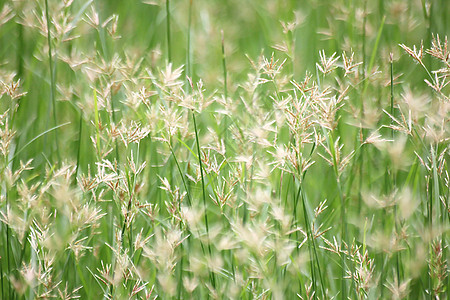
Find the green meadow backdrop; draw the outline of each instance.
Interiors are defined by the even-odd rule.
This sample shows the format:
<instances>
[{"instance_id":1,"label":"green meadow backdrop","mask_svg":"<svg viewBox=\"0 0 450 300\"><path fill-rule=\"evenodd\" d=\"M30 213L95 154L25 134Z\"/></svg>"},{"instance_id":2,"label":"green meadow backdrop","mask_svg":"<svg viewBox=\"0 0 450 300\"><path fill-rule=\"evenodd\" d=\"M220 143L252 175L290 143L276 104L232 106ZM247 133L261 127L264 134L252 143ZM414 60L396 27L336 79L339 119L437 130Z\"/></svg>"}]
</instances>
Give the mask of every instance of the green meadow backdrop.
<instances>
[{"instance_id":1,"label":"green meadow backdrop","mask_svg":"<svg viewBox=\"0 0 450 300\"><path fill-rule=\"evenodd\" d=\"M141 1L71 0L0 1L0 299L444 299L448 297L449 216L450 58L447 35L450 31L450 2L445 0L333 0L284 1L266 0L145 0Z\"/></svg>"}]
</instances>

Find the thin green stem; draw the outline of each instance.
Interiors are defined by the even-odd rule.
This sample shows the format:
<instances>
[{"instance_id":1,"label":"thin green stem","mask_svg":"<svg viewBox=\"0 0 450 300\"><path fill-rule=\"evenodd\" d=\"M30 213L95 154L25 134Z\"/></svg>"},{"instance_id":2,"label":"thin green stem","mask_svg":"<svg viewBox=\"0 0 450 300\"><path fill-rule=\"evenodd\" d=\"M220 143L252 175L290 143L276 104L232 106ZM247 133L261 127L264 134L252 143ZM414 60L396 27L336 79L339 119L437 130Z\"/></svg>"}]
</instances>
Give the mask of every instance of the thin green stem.
<instances>
[{"instance_id":1,"label":"thin green stem","mask_svg":"<svg viewBox=\"0 0 450 300\"><path fill-rule=\"evenodd\" d=\"M224 82L223 86L224 98L225 103L227 103L228 99L228 94L227 71L226 58L224 40L224 32L225 31L221 30L221 42L222 58L223 78ZM224 135L225 145L228 146L228 129L227 131L228 125L228 121L227 116L224 116L224 127L223 125L224 131L223 129Z\"/></svg>"},{"instance_id":2,"label":"thin green stem","mask_svg":"<svg viewBox=\"0 0 450 300\"><path fill-rule=\"evenodd\" d=\"M367 13L367 0L365 0L364 3L363 17L362 34L362 63L363 81L366 77L366 69L365 71L366 65L366 33Z\"/></svg>"},{"instance_id":3,"label":"thin green stem","mask_svg":"<svg viewBox=\"0 0 450 300\"><path fill-rule=\"evenodd\" d=\"M390 62L390 113L394 118L394 74L393 59L393 55L394 54L390 53L389 64ZM401 265L400 263L401 259L400 250L395 254L397 282L401 282ZM391 176L390 180L391 184L391 189L394 189L396 185L396 176L395 171L391 167L390 170ZM397 217L398 212L397 211L397 206L394 206L394 221L396 232L399 232ZM394 121L391 117L391 138L394 142L394 131L393 127Z\"/></svg>"},{"instance_id":4,"label":"thin green stem","mask_svg":"<svg viewBox=\"0 0 450 300\"><path fill-rule=\"evenodd\" d=\"M224 42L224 33L222 29L221 31L221 40L222 58L222 63L223 71L224 83L223 90L224 88L224 93L225 101L228 97L227 76L226 58Z\"/></svg>"},{"instance_id":5,"label":"thin green stem","mask_svg":"<svg viewBox=\"0 0 450 300\"><path fill-rule=\"evenodd\" d=\"M75 176L76 177L79 175L79 171L81 156L81 149L82 131L82 127L83 123L82 112L80 111L79 121L78 136L77 155L76 167ZM76 182L76 178L75 179Z\"/></svg>"},{"instance_id":6,"label":"thin green stem","mask_svg":"<svg viewBox=\"0 0 450 300\"><path fill-rule=\"evenodd\" d=\"M24 66L23 68L24 56L24 52L25 44L23 32L23 25L19 22L17 22L18 43L18 49L16 58L17 64L17 76L18 78L22 78L23 74Z\"/></svg>"},{"instance_id":7,"label":"thin green stem","mask_svg":"<svg viewBox=\"0 0 450 300\"><path fill-rule=\"evenodd\" d=\"M8 164L12 162L17 156L31 144L35 141L41 137L46 135L48 133L59 128L70 124L70 122L69 122L62 124L49 129L43 132L35 137L26 144L21 148L17 151L15 153L13 157L8 160Z\"/></svg>"},{"instance_id":8,"label":"thin green stem","mask_svg":"<svg viewBox=\"0 0 450 300\"><path fill-rule=\"evenodd\" d=\"M168 59L169 63L172 62L171 49L171 44L170 19L170 0L166 0L166 25L167 43L167 51Z\"/></svg>"},{"instance_id":9,"label":"thin green stem","mask_svg":"<svg viewBox=\"0 0 450 300\"><path fill-rule=\"evenodd\" d=\"M394 79L393 60L393 53L390 53L390 113L394 118ZM395 129L391 128L391 137L393 140L394 136L394 130ZM394 121L391 117L391 126L395 125L394 124Z\"/></svg>"},{"instance_id":10,"label":"thin green stem","mask_svg":"<svg viewBox=\"0 0 450 300\"><path fill-rule=\"evenodd\" d=\"M97 93L95 89L94 90L94 118L96 130L96 145L97 155L100 159L101 156L100 147L100 130L99 117L98 104Z\"/></svg>"},{"instance_id":11,"label":"thin green stem","mask_svg":"<svg viewBox=\"0 0 450 300\"><path fill-rule=\"evenodd\" d=\"M81 281L84 290L88 298L90 295L90 288L86 281L79 263L77 260L73 251L71 251L71 254L74 261L76 267L77 273Z\"/></svg>"},{"instance_id":12,"label":"thin green stem","mask_svg":"<svg viewBox=\"0 0 450 300\"><path fill-rule=\"evenodd\" d=\"M169 148L173 157L182 181L184 188L185 188L188 202L188 205L191 206L192 204L192 198L190 194L190 192L187 186L184 174L181 169L180 165L177 159L172 146L170 142L169 144Z\"/></svg>"},{"instance_id":13,"label":"thin green stem","mask_svg":"<svg viewBox=\"0 0 450 300\"><path fill-rule=\"evenodd\" d=\"M373 47L367 71L369 72L369 76L370 76L372 68L373 68L375 62L376 56L379 46L380 41L382 34L386 18L384 15L379 26L376 38L374 47ZM369 81L367 80L364 85L362 93L364 95L369 84Z\"/></svg>"},{"instance_id":14,"label":"thin green stem","mask_svg":"<svg viewBox=\"0 0 450 300\"><path fill-rule=\"evenodd\" d=\"M338 191L338 195L340 202L340 206L341 230L341 238L342 244L346 243L349 250L351 246L347 238L348 235L347 230L346 209L346 205L342 190L340 179L340 176L338 168L338 163L336 151L333 138L330 132L327 132L326 135L328 146L331 152L332 156L333 164L333 168L337 186ZM340 257L341 257L342 271L341 286L341 299L347 299L347 286L345 281L346 273L347 258L345 253L341 253Z\"/></svg>"},{"instance_id":15,"label":"thin green stem","mask_svg":"<svg viewBox=\"0 0 450 300\"><path fill-rule=\"evenodd\" d=\"M303 190L300 183L299 187L297 197L301 197L302 201L303 212L305 220L305 225L307 233L308 243L308 249L310 257L310 269L312 278L312 282L314 291L314 299L317 299L318 295L317 286L317 281L316 274L314 266L314 261L316 262L317 270L319 278L322 295L322 297L325 297L325 291L323 279L316 248L315 239L311 229L309 218L306 205L306 198L303 193Z\"/></svg>"},{"instance_id":16,"label":"thin green stem","mask_svg":"<svg viewBox=\"0 0 450 300\"><path fill-rule=\"evenodd\" d=\"M203 203L205 212L204 216L206 231L206 235L208 243L208 250L210 258L212 256L212 252L210 243L209 238L209 231L208 216L207 211L206 196L206 192L204 176L201 154L199 139L198 131L194 110L192 113L194 126L196 143L197 147L198 159L201 177L202 189ZM211 278L211 282L214 288L215 288L215 277L213 273L210 273Z\"/></svg>"},{"instance_id":17,"label":"thin green stem","mask_svg":"<svg viewBox=\"0 0 450 300\"><path fill-rule=\"evenodd\" d=\"M0 279L0 283L2 299L6 299L4 283L3 268L3 262L0 261L0 275L1 273ZM3 226L3 224L0 224L0 226Z\"/></svg>"},{"instance_id":18,"label":"thin green stem","mask_svg":"<svg viewBox=\"0 0 450 300\"><path fill-rule=\"evenodd\" d=\"M58 125L57 124L56 109L56 82L55 71L52 52L51 32L50 25L49 9L48 4L48 0L45 0L45 10L47 30L48 55L49 59L50 79L51 87L50 94L52 110L53 114L52 114L54 126ZM56 152L58 164L61 161L60 156L59 149L58 134L55 130L55 138Z\"/></svg>"},{"instance_id":19,"label":"thin green stem","mask_svg":"<svg viewBox=\"0 0 450 300\"><path fill-rule=\"evenodd\" d=\"M187 51L186 60L186 76L187 74L186 83L186 88L189 89L190 85L188 81L188 77L192 79L192 73L191 54L191 50L192 52L191 45L191 34L192 18L192 14L193 0L189 1L188 22L187 36L186 53Z\"/></svg>"},{"instance_id":20,"label":"thin green stem","mask_svg":"<svg viewBox=\"0 0 450 300\"><path fill-rule=\"evenodd\" d=\"M11 269L11 262L10 264L11 258L10 241L10 237L11 233L10 232L10 228L8 224L4 224L6 225L6 244L7 252L7 273L10 278L12 270ZM9 297L13 297L13 291L11 288L12 286L11 281L10 284L8 286L8 293ZM8 196L5 197L8 198ZM3 278L3 273L2 276Z\"/></svg>"},{"instance_id":21,"label":"thin green stem","mask_svg":"<svg viewBox=\"0 0 450 300\"><path fill-rule=\"evenodd\" d=\"M111 112L112 116L113 124L111 124L110 123L111 130L112 132L112 127L113 125L116 126L117 124L116 117L116 113L114 103L113 90L111 85L110 90L110 102ZM115 157L118 164L120 161L119 152L118 139L115 139Z\"/></svg>"}]
</instances>

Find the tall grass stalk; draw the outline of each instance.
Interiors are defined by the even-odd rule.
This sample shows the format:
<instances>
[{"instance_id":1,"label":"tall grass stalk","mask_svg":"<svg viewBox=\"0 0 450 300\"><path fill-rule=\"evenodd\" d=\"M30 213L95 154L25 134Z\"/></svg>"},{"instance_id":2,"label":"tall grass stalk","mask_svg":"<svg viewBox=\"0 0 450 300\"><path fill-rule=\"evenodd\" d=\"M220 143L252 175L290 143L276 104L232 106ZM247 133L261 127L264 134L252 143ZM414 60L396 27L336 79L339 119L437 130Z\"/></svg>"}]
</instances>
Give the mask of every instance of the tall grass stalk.
<instances>
[{"instance_id":1,"label":"tall grass stalk","mask_svg":"<svg viewBox=\"0 0 450 300\"><path fill-rule=\"evenodd\" d=\"M100 144L100 124L99 115L98 104L97 93L95 89L94 90L94 118L96 133L96 144L97 156L99 157L101 156L100 149L101 145Z\"/></svg>"},{"instance_id":2,"label":"tall grass stalk","mask_svg":"<svg viewBox=\"0 0 450 300\"><path fill-rule=\"evenodd\" d=\"M432 200L430 203L430 226L434 225L433 224L434 215L437 217L441 215L440 209L441 205L440 196L439 179L437 167L437 159L438 145L433 145L433 143L430 147L430 152L432 167L432 174L430 174L432 178L433 183L432 190ZM433 202L434 204L434 213L433 210Z\"/></svg>"},{"instance_id":3,"label":"tall grass stalk","mask_svg":"<svg viewBox=\"0 0 450 300\"><path fill-rule=\"evenodd\" d=\"M117 124L115 105L114 102L115 102L113 94L113 89L111 85L110 89L109 94L110 92L110 105L112 117L113 124L112 125L110 121L110 125L111 131L113 130L113 126L117 126L118 122ZM114 142L115 150L115 158L118 164L120 161L119 148L117 139L116 138Z\"/></svg>"},{"instance_id":4,"label":"tall grass stalk","mask_svg":"<svg viewBox=\"0 0 450 300\"><path fill-rule=\"evenodd\" d=\"M17 65L17 76L18 78L22 78L24 73L24 60L23 62L24 57L23 56L25 49L24 30L23 25L18 22L17 25L17 30L18 40L17 38L18 47L16 55Z\"/></svg>"},{"instance_id":5,"label":"tall grass stalk","mask_svg":"<svg viewBox=\"0 0 450 300\"><path fill-rule=\"evenodd\" d=\"M54 64L52 50L51 30L50 25L51 23L49 15L49 11L48 0L45 0L45 11L47 31L48 56L49 61L50 81L51 88L50 91L50 96L51 104L49 110L52 110L53 124L57 127L57 122L56 99L56 61ZM55 140L56 153L57 163L61 162L60 152L59 149L58 133L56 130L54 134Z\"/></svg>"},{"instance_id":6,"label":"tall grass stalk","mask_svg":"<svg viewBox=\"0 0 450 300\"><path fill-rule=\"evenodd\" d=\"M11 258L12 253L11 252L11 241L10 243L11 237L11 232L9 224L5 224L6 230L6 234L5 232L6 238L6 254L7 270L7 274L10 279L9 278L8 291L8 297L13 298L14 296L14 290L12 290L12 284L10 280L11 280L12 273ZM8 194L7 192L5 196L7 200L8 198ZM2 272L2 285L3 283L3 277L4 277Z\"/></svg>"},{"instance_id":7,"label":"tall grass stalk","mask_svg":"<svg viewBox=\"0 0 450 300\"><path fill-rule=\"evenodd\" d=\"M369 64L367 70L369 73L369 77L371 73L374 66L375 61L380 42L386 18L386 16L383 16L383 17L380 24L375 41L374 47L372 48L372 52L370 57ZM366 79L362 93L363 97L364 96L368 86L369 82ZM362 106L362 102L361 100L361 104Z\"/></svg>"},{"instance_id":8,"label":"tall grass stalk","mask_svg":"<svg viewBox=\"0 0 450 300\"><path fill-rule=\"evenodd\" d=\"M185 176L183 172L179 163L172 145L172 139L168 143L168 145L170 150L179 174L183 184L183 186L186 192L188 203L188 207L192 207L192 199L191 192L186 182ZM183 270L185 258L185 255L183 255L180 260L179 273L177 286L178 292L177 290L178 299L182 299L181 298L183 291L182 286L183 282L182 281L184 272ZM203 253L205 253L204 246L201 240L200 243ZM189 233L191 231L188 225L185 225ZM186 241L190 241L191 234L190 233ZM178 210L179 208L180 212L182 208L180 201ZM183 225L180 221L180 231ZM182 245L182 250L185 247ZM188 253L189 249L188 251L185 253Z\"/></svg>"},{"instance_id":9,"label":"tall grass stalk","mask_svg":"<svg viewBox=\"0 0 450 300\"><path fill-rule=\"evenodd\" d=\"M221 30L221 44L222 56L222 60L223 76L224 84L223 88L225 100L226 99L228 98L228 92L227 75L226 58L225 49L224 36L224 32L225 31Z\"/></svg>"},{"instance_id":10,"label":"tall grass stalk","mask_svg":"<svg viewBox=\"0 0 450 300\"><path fill-rule=\"evenodd\" d=\"M393 57L393 53L390 53L389 57L390 57L389 61L390 67L390 112L391 116L395 116L394 113L394 76ZM395 129L391 128L391 137L393 140L394 136L394 130ZM393 126L394 125L394 121L391 117L391 126Z\"/></svg>"},{"instance_id":11,"label":"tall grass stalk","mask_svg":"<svg viewBox=\"0 0 450 300\"><path fill-rule=\"evenodd\" d=\"M303 193L301 185L300 185L298 190L297 199L299 196L302 200L303 213L305 221L305 225L307 233L308 243L308 247L310 259L310 266L312 285L313 285L314 299L317 299L319 290L316 285L320 285L321 296L325 298L325 290L324 286L325 286L322 275L319 258L317 254L317 248L314 235L313 235L310 224L310 219L308 215L306 199ZM315 264L317 267L317 277L316 275Z\"/></svg>"},{"instance_id":12,"label":"tall grass stalk","mask_svg":"<svg viewBox=\"0 0 450 300\"><path fill-rule=\"evenodd\" d=\"M351 248L351 244L348 238L347 223L346 202L343 193L341 183L340 174L338 168L338 163L334 140L331 132L326 131L325 134L328 146L331 152L333 165L333 169L338 193L338 198L340 202L340 210L341 232L341 245L346 244L349 252ZM341 299L347 299L347 292L346 275L347 258L345 253L340 253L341 261ZM353 277L353 272L354 271L350 270L351 278Z\"/></svg>"},{"instance_id":13,"label":"tall grass stalk","mask_svg":"<svg viewBox=\"0 0 450 300\"><path fill-rule=\"evenodd\" d=\"M4 276L2 275L0 279L1 294L3 299L6 299L6 294L5 296L6 291L4 281ZM0 274L4 274L3 271L3 265L4 264L0 263ZM5 225L2 222L1 226ZM8 286L10 286L9 284ZM3 239L3 236L2 237Z\"/></svg>"},{"instance_id":14,"label":"tall grass stalk","mask_svg":"<svg viewBox=\"0 0 450 300\"><path fill-rule=\"evenodd\" d=\"M180 165L174 151L172 144L172 142L169 142L168 145L170 150L176 166L183 184L183 186L185 189L187 197L189 207L192 206L192 197L190 193L190 190L187 185L184 173L181 169Z\"/></svg>"},{"instance_id":15,"label":"tall grass stalk","mask_svg":"<svg viewBox=\"0 0 450 300\"><path fill-rule=\"evenodd\" d=\"M225 47L225 43L224 41L225 39L223 30L221 30L221 43L222 59L223 79L224 80L223 87L223 94L225 99L225 103L228 103L228 81L227 76L228 78L227 71L226 58ZM228 120L228 116L225 115L224 118L223 134L226 147L228 147L228 125L229 127Z\"/></svg>"},{"instance_id":16,"label":"tall grass stalk","mask_svg":"<svg viewBox=\"0 0 450 300\"><path fill-rule=\"evenodd\" d=\"M186 77L185 85L188 90L191 88L188 78L192 78L192 53L191 42L192 18L193 0L189 0L188 17L187 33L186 50L186 73L187 79Z\"/></svg>"},{"instance_id":17,"label":"tall grass stalk","mask_svg":"<svg viewBox=\"0 0 450 300\"><path fill-rule=\"evenodd\" d=\"M395 116L394 111L394 72L393 57L393 53L390 53L389 57L390 71L390 112L391 116ZM401 282L402 278L401 265L401 252L399 251L395 254L396 266L396 270L397 282ZM390 172L391 192L394 192L396 185L396 171L391 166ZM399 226L398 214L397 209L398 211L397 204L394 208L394 219L396 233L400 231ZM394 140L393 118L391 120L391 139Z\"/></svg>"},{"instance_id":18,"label":"tall grass stalk","mask_svg":"<svg viewBox=\"0 0 450 300\"><path fill-rule=\"evenodd\" d=\"M206 195L206 191L204 173L202 161L202 154L199 141L199 137L197 125L194 111L192 111L192 116L194 127L196 144L198 157L198 161L200 170L201 177L202 191L202 195L204 211L204 217L206 232L206 236L208 243L208 252L210 259L212 256L211 243L209 239L210 236L209 233L208 212L206 200L207 196ZM215 276L213 272L210 272L211 283L214 289L216 287Z\"/></svg>"},{"instance_id":19,"label":"tall grass stalk","mask_svg":"<svg viewBox=\"0 0 450 300\"><path fill-rule=\"evenodd\" d=\"M366 76L366 35L367 17L367 13L368 15L367 8L367 4L368 0L364 0L363 16L362 31L361 41L362 47L361 52L362 50L361 56L362 54L362 72L363 80L365 80Z\"/></svg>"},{"instance_id":20,"label":"tall grass stalk","mask_svg":"<svg viewBox=\"0 0 450 300\"><path fill-rule=\"evenodd\" d=\"M169 62L172 62L171 35L171 24L170 18L171 20L170 13L170 0L166 0L166 6L165 4L166 12L166 26L167 44L167 57Z\"/></svg>"},{"instance_id":21,"label":"tall grass stalk","mask_svg":"<svg viewBox=\"0 0 450 300\"><path fill-rule=\"evenodd\" d=\"M80 163L81 157L81 146L82 138L83 120L82 113L80 112L79 120L78 135L77 153L76 166L75 176L78 176L79 174Z\"/></svg>"}]
</instances>

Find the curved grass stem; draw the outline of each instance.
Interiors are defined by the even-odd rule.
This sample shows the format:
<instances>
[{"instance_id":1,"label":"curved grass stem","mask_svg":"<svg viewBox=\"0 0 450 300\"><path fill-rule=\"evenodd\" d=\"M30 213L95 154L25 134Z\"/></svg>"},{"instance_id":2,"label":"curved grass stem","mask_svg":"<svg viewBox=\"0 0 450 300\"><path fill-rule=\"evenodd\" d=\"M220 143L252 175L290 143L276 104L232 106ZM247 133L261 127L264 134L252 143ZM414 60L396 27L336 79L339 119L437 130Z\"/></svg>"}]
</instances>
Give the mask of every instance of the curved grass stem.
<instances>
[{"instance_id":1,"label":"curved grass stem","mask_svg":"<svg viewBox=\"0 0 450 300\"><path fill-rule=\"evenodd\" d=\"M210 259L212 255L211 244L210 246L209 235L209 228L208 217L206 199L206 190L205 183L204 174L201 156L201 151L200 147L198 130L196 121L195 114L196 113L192 112L193 122L194 124L195 136L197 148L199 166L200 170L202 187L202 195L204 208L205 212L204 216L206 231L206 235L208 243L208 252ZM211 283L213 287L214 289L216 285L215 282L215 277L214 273L210 273Z\"/></svg>"}]
</instances>

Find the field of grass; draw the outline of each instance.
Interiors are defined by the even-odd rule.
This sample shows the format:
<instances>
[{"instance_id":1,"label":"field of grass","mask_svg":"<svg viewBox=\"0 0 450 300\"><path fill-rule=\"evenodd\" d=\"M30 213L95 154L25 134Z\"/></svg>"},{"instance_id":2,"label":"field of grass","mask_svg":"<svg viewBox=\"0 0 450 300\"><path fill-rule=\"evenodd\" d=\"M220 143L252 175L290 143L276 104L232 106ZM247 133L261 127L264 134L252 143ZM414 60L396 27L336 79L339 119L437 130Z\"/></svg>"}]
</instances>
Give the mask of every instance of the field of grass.
<instances>
[{"instance_id":1,"label":"field of grass","mask_svg":"<svg viewBox=\"0 0 450 300\"><path fill-rule=\"evenodd\" d=\"M450 2L446 0L301 0L161 0L149 1L66 0L6 1L0 2L0 299L441 299L449 299L450 161L450 56L446 34L450 33Z\"/></svg>"}]
</instances>

